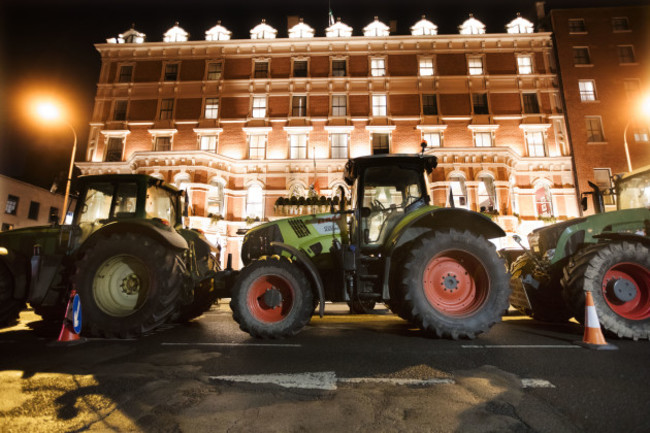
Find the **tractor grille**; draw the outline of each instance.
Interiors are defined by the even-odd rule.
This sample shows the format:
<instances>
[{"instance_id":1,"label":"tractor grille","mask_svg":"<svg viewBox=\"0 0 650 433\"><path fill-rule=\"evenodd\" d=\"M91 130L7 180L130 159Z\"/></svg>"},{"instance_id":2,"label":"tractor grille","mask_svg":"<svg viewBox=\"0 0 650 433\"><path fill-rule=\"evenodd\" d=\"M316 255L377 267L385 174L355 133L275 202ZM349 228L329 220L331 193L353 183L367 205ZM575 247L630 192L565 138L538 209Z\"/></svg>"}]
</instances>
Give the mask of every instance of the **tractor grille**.
<instances>
[{"instance_id":1,"label":"tractor grille","mask_svg":"<svg viewBox=\"0 0 650 433\"><path fill-rule=\"evenodd\" d=\"M271 255L272 251L271 242L283 242L284 240L277 224L271 224L252 231L246 235L241 251L241 256L244 263L246 266L251 261L265 255Z\"/></svg>"},{"instance_id":2,"label":"tractor grille","mask_svg":"<svg viewBox=\"0 0 650 433\"><path fill-rule=\"evenodd\" d=\"M303 221L299 219L293 219L288 221L291 227L295 233L298 237L299 238L305 237L310 235L309 229L307 227Z\"/></svg>"}]
</instances>

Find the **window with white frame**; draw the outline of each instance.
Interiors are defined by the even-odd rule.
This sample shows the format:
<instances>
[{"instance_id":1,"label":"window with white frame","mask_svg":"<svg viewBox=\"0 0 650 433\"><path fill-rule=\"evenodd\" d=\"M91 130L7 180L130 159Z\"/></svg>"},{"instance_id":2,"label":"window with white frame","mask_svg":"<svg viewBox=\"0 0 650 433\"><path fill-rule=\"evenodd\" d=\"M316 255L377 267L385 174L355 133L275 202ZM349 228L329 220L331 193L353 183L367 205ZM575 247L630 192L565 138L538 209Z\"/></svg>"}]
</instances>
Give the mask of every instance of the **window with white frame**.
<instances>
[{"instance_id":1,"label":"window with white frame","mask_svg":"<svg viewBox=\"0 0 650 433\"><path fill-rule=\"evenodd\" d=\"M488 174L484 174L479 177L477 196L478 194L478 207L479 211L483 212L487 211L490 212L498 210L497 201L496 188L494 182L494 178Z\"/></svg>"},{"instance_id":2,"label":"window with white frame","mask_svg":"<svg viewBox=\"0 0 650 433\"><path fill-rule=\"evenodd\" d=\"M331 153L331 159L348 159L348 150L349 134L345 133L330 133Z\"/></svg>"},{"instance_id":3,"label":"window with white frame","mask_svg":"<svg viewBox=\"0 0 650 433\"><path fill-rule=\"evenodd\" d=\"M207 66L207 80L217 80L221 78L222 74L222 69L223 65L222 62L210 62Z\"/></svg>"},{"instance_id":4,"label":"window with white frame","mask_svg":"<svg viewBox=\"0 0 650 433\"><path fill-rule=\"evenodd\" d=\"M204 115L206 119L218 119L219 99L217 98L206 98L205 107L205 111Z\"/></svg>"},{"instance_id":5,"label":"window with white frame","mask_svg":"<svg viewBox=\"0 0 650 433\"><path fill-rule=\"evenodd\" d=\"M170 151L171 149L172 141L172 137L170 136L155 136L154 139L154 151Z\"/></svg>"},{"instance_id":6,"label":"window with white frame","mask_svg":"<svg viewBox=\"0 0 650 433\"><path fill-rule=\"evenodd\" d=\"M221 182L216 179L212 179L209 184L209 189L207 199L207 209L208 215L223 215L224 211L224 186Z\"/></svg>"},{"instance_id":7,"label":"window with white frame","mask_svg":"<svg viewBox=\"0 0 650 433\"><path fill-rule=\"evenodd\" d=\"M544 137L544 133L541 131L527 131L525 135L526 139L527 148L529 157L542 157L546 156L545 144Z\"/></svg>"},{"instance_id":8,"label":"window with white frame","mask_svg":"<svg viewBox=\"0 0 650 433\"><path fill-rule=\"evenodd\" d=\"M128 100L116 100L114 104L113 116L113 120L118 121L125 121L127 117Z\"/></svg>"},{"instance_id":9,"label":"window with white frame","mask_svg":"<svg viewBox=\"0 0 650 433\"><path fill-rule=\"evenodd\" d=\"M175 81L178 79L179 65L180 64L175 63L165 64L164 75L164 81Z\"/></svg>"},{"instance_id":10,"label":"window with white frame","mask_svg":"<svg viewBox=\"0 0 650 433\"><path fill-rule=\"evenodd\" d=\"M266 139L266 134L251 134L248 136L249 144L249 159L261 160L265 159Z\"/></svg>"},{"instance_id":11,"label":"window with white frame","mask_svg":"<svg viewBox=\"0 0 650 433\"><path fill-rule=\"evenodd\" d=\"M308 73L308 61L306 60L294 60L293 63L293 77L307 77Z\"/></svg>"},{"instance_id":12,"label":"window with white frame","mask_svg":"<svg viewBox=\"0 0 650 433\"><path fill-rule=\"evenodd\" d=\"M601 191L605 192L603 195L603 200L605 205L615 205L615 195L610 193L609 194L610 190L613 186L611 177L611 169L607 168L593 168L593 175L594 183L598 186Z\"/></svg>"},{"instance_id":13,"label":"window with white frame","mask_svg":"<svg viewBox=\"0 0 650 433\"><path fill-rule=\"evenodd\" d=\"M347 63L345 59L333 59L331 63L332 72L332 76L335 77L342 77L347 76Z\"/></svg>"},{"instance_id":14,"label":"window with white frame","mask_svg":"<svg viewBox=\"0 0 650 433\"><path fill-rule=\"evenodd\" d=\"M170 98L162 99L160 105L159 116L159 120L168 120L172 119L173 115L174 103L174 99Z\"/></svg>"},{"instance_id":15,"label":"window with white frame","mask_svg":"<svg viewBox=\"0 0 650 433\"><path fill-rule=\"evenodd\" d=\"M246 216L249 218L263 218L264 204L264 200L262 188L258 185L251 185L248 189L247 193L246 204Z\"/></svg>"},{"instance_id":16,"label":"window with white frame","mask_svg":"<svg viewBox=\"0 0 650 433\"><path fill-rule=\"evenodd\" d=\"M374 58L372 59L371 60L371 75L374 76L386 76L385 59L383 58Z\"/></svg>"},{"instance_id":17,"label":"window with white frame","mask_svg":"<svg viewBox=\"0 0 650 433\"><path fill-rule=\"evenodd\" d=\"M122 65L120 66L118 82L123 83L131 82L133 77L133 65Z\"/></svg>"},{"instance_id":18,"label":"window with white frame","mask_svg":"<svg viewBox=\"0 0 650 433\"><path fill-rule=\"evenodd\" d=\"M569 19L568 22L569 32L572 33L582 33L586 32L586 28L584 19L580 18L576 18L578 19Z\"/></svg>"},{"instance_id":19,"label":"window with white frame","mask_svg":"<svg viewBox=\"0 0 650 433\"><path fill-rule=\"evenodd\" d=\"M390 133L372 133L372 152L374 155L379 154L386 154L390 153Z\"/></svg>"},{"instance_id":20,"label":"window with white frame","mask_svg":"<svg viewBox=\"0 0 650 433\"><path fill-rule=\"evenodd\" d=\"M586 118L587 142L605 142L604 134L602 126L601 118L596 116L587 116Z\"/></svg>"},{"instance_id":21,"label":"window with white frame","mask_svg":"<svg viewBox=\"0 0 650 433\"><path fill-rule=\"evenodd\" d=\"M436 131L424 131L422 134L422 140L427 143L427 148L442 147L442 132Z\"/></svg>"},{"instance_id":22,"label":"window with white frame","mask_svg":"<svg viewBox=\"0 0 650 433\"><path fill-rule=\"evenodd\" d=\"M627 17L613 17L612 20L612 30L615 32L626 31L630 30L630 28L629 21Z\"/></svg>"},{"instance_id":23,"label":"window with white frame","mask_svg":"<svg viewBox=\"0 0 650 433\"><path fill-rule=\"evenodd\" d=\"M476 147L490 147L493 145L492 140L492 133L488 131L474 131L474 143Z\"/></svg>"},{"instance_id":24,"label":"window with white frame","mask_svg":"<svg viewBox=\"0 0 650 433\"><path fill-rule=\"evenodd\" d=\"M266 60L262 61L255 61L254 64L254 78L268 78L269 74L269 62Z\"/></svg>"},{"instance_id":25,"label":"window with white frame","mask_svg":"<svg viewBox=\"0 0 650 433\"><path fill-rule=\"evenodd\" d=\"M252 118L266 118L266 96L253 96L252 107Z\"/></svg>"},{"instance_id":26,"label":"window with white frame","mask_svg":"<svg viewBox=\"0 0 650 433\"><path fill-rule=\"evenodd\" d=\"M297 95L292 97L292 117L306 117L307 96L303 95Z\"/></svg>"},{"instance_id":27,"label":"window with white frame","mask_svg":"<svg viewBox=\"0 0 650 433\"><path fill-rule=\"evenodd\" d=\"M533 70L532 57L531 55L521 55L517 57L517 61L518 73L521 74L532 74Z\"/></svg>"},{"instance_id":28,"label":"window with white frame","mask_svg":"<svg viewBox=\"0 0 650 433\"><path fill-rule=\"evenodd\" d=\"M483 64L483 60L482 57L469 57L468 60L468 67L469 75L480 75L484 74Z\"/></svg>"},{"instance_id":29,"label":"window with white frame","mask_svg":"<svg viewBox=\"0 0 650 433\"><path fill-rule=\"evenodd\" d=\"M105 162L114 162L121 161L123 152L124 142L124 137L113 136L108 138L105 158Z\"/></svg>"},{"instance_id":30,"label":"window with white frame","mask_svg":"<svg viewBox=\"0 0 650 433\"><path fill-rule=\"evenodd\" d=\"M595 101L596 99L595 83L594 80L579 80L579 86L580 98L582 102Z\"/></svg>"},{"instance_id":31,"label":"window with white frame","mask_svg":"<svg viewBox=\"0 0 650 433\"><path fill-rule=\"evenodd\" d=\"M635 53L632 45L622 45L617 47L617 51L620 65L621 64L636 63Z\"/></svg>"},{"instance_id":32,"label":"window with white frame","mask_svg":"<svg viewBox=\"0 0 650 433\"><path fill-rule=\"evenodd\" d=\"M553 212L552 197L551 193L550 188L547 184L541 184L536 187L535 192L535 198L536 212L538 217L545 218L553 217Z\"/></svg>"},{"instance_id":33,"label":"window with white frame","mask_svg":"<svg viewBox=\"0 0 650 433\"><path fill-rule=\"evenodd\" d=\"M307 159L307 134L289 134L290 154L290 159Z\"/></svg>"},{"instance_id":34,"label":"window with white frame","mask_svg":"<svg viewBox=\"0 0 650 433\"><path fill-rule=\"evenodd\" d=\"M573 61L574 65L590 65L591 63L589 49L586 47L573 47Z\"/></svg>"},{"instance_id":35,"label":"window with white frame","mask_svg":"<svg viewBox=\"0 0 650 433\"><path fill-rule=\"evenodd\" d=\"M422 97L422 111L423 115L438 115L437 102L437 98L435 94L423 94Z\"/></svg>"},{"instance_id":36,"label":"window with white frame","mask_svg":"<svg viewBox=\"0 0 650 433\"><path fill-rule=\"evenodd\" d=\"M19 197L9 194L7 200L5 208L5 213L11 215L16 215L19 201Z\"/></svg>"},{"instance_id":37,"label":"window with white frame","mask_svg":"<svg viewBox=\"0 0 650 433\"><path fill-rule=\"evenodd\" d=\"M211 152L216 152L218 143L218 134L207 134L200 136L200 150Z\"/></svg>"},{"instance_id":38,"label":"window with white frame","mask_svg":"<svg viewBox=\"0 0 650 433\"><path fill-rule=\"evenodd\" d=\"M524 113L529 114L535 114L540 112L537 93L531 92L526 92L522 94L523 109Z\"/></svg>"},{"instance_id":39,"label":"window with white frame","mask_svg":"<svg viewBox=\"0 0 650 433\"><path fill-rule=\"evenodd\" d=\"M338 117L347 116L347 95L332 95L332 116Z\"/></svg>"},{"instance_id":40,"label":"window with white frame","mask_svg":"<svg viewBox=\"0 0 650 433\"><path fill-rule=\"evenodd\" d=\"M472 100L473 110L474 114L489 114L489 110L487 93L472 93Z\"/></svg>"},{"instance_id":41,"label":"window with white frame","mask_svg":"<svg viewBox=\"0 0 650 433\"><path fill-rule=\"evenodd\" d=\"M434 74L434 67L433 58L420 58L419 61L419 75L422 76L433 76Z\"/></svg>"},{"instance_id":42,"label":"window with white frame","mask_svg":"<svg viewBox=\"0 0 650 433\"><path fill-rule=\"evenodd\" d=\"M373 116L387 116L387 95L372 95L372 112Z\"/></svg>"},{"instance_id":43,"label":"window with white frame","mask_svg":"<svg viewBox=\"0 0 650 433\"><path fill-rule=\"evenodd\" d=\"M638 123L634 125L633 130L633 134L635 142L640 143L648 143L649 139L649 137L648 126L637 122Z\"/></svg>"},{"instance_id":44,"label":"window with white frame","mask_svg":"<svg viewBox=\"0 0 650 433\"><path fill-rule=\"evenodd\" d=\"M450 177L449 186L450 184L450 194L448 194L448 197L453 200L453 206L468 209L469 207L467 196L467 191L464 177L457 175Z\"/></svg>"}]
</instances>

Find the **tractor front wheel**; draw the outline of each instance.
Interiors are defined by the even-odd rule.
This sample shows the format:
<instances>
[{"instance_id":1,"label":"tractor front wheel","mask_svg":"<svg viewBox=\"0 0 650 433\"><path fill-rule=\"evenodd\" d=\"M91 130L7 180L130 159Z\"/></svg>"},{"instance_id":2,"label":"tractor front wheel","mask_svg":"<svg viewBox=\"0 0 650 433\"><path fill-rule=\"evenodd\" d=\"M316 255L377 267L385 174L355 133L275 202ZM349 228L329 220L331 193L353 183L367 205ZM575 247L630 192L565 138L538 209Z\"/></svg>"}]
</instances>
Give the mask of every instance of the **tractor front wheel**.
<instances>
[{"instance_id":1,"label":"tractor front wheel","mask_svg":"<svg viewBox=\"0 0 650 433\"><path fill-rule=\"evenodd\" d=\"M262 258L251 263L242 269L234 285L230 305L233 312L233 317L242 330L257 338L276 339L288 337L296 334L309 322L314 305L313 296L310 283L302 270L293 262L284 257L273 256L269 258Z\"/></svg>"},{"instance_id":2,"label":"tractor front wheel","mask_svg":"<svg viewBox=\"0 0 650 433\"><path fill-rule=\"evenodd\" d=\"M100 239L85 249L76 265L77 271L73 282L80 297L82 308L82 333L89 336L128 338L136 337L153 330L168 320L178 307L179 298L183 290L183 280L185 273L185 267L180 252L164 246L148 237L132 233L111 235Z\"/></svg>"},{"instance_id":3,"label":"tractor front wheel","mask_svg":"<svg viewBox=\"0 0 650 433\"><path fill-rule=\"evenodd\" d=\"M408 308L413 323L426 332L438 337L463 338L473 338L477 335L488 330L493 324L501 320L501 315L508 308L509 286L509 276L503 259L498 256L492 243L480 236L467 231L459 232L452 229L448 232L436 232L422 236L416 241L406 257L400 285L404 308Z\"/></svg>"},{"instance_id":4,"label":"tractor front wheel","mask_svg":"<svg viewBox=\"0 0 650 433\"><path fill-rule=\"evenodd\" d=\"M640 243L633 243L625 242L614 242L591 248L586 248L576 254L565 268L563 283L566 297L571 300L571 304L577 309L581 306L584 312L585 292L591 292L601 325L604 329L624 338L641 339L650 338L650 248ZM584 318L584 313L575 317L582 322Z\"/></svg>"}]
</instances>

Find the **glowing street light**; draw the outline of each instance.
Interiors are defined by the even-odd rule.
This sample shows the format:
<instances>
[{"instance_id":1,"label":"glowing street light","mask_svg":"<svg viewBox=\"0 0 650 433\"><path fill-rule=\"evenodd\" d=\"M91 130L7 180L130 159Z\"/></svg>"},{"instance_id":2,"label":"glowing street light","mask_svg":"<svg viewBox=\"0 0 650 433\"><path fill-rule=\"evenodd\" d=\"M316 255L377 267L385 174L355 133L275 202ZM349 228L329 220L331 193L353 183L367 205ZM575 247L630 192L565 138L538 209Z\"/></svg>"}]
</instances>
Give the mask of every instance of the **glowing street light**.
<instances>
[{"instance_id":1,"label":"glowing street light","mask_svg":"<svg viewBox=\"0 0 650 433\"><path fill-rule=\"evenodd\" d=\"M628 171L631 172L632 170L632 166L627 139L627 131L633 120L639 117L639 113L630 117L625 126L623 135L624 141L624 148L626 156ZM646 118L650 118L650 96L645 96L639 105L641 115Z\"/></svg>"},{"instance_id":2,"label":"glowing street light","mask_svg":"<svg viewBox=\"0 0 650 433\"><path fill-rule=\"evenodd\" d=\"M61 224L63 225L66 217L71 183L77 144L77 135L74 128L63 116L61 108L56 104L50 101L44 101L36 104L36 114L42 119L49 122L59 122L65 124L71 129L74 138L72 152L69 169L66 186L66 190L64 198L63 210L61 218Z\"/></svg>"}]
</instances>

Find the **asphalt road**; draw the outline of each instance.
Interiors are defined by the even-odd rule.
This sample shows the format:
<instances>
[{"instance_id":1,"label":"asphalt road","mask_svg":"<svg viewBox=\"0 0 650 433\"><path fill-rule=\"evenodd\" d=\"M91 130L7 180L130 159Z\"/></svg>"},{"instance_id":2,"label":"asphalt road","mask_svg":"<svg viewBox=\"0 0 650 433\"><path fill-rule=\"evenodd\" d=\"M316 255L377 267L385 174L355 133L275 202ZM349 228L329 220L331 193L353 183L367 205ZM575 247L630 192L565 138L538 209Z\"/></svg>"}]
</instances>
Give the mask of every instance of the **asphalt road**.
<instances>
[{"instance_id":1,"label":"asphalt road","mask_svg":"<svg viewBox=\"0 0 650 433\"><path fill-rule=\"evenodd\" d=\"M239 330L227 305L218 306L192 323L171 326L138 340L88 340L79 344L54 344L59 328L46 323L29 311L22 313L20 325L0 331L0 432L76 431L345 432L650 432L650 343L608 339L620 349L615 351L594 351L572 344L582 338L582 329L576 322L560 325L543 324L521 316L510 316L478 339L457 341L430 339L381 307L370 315L349 315L346 306L328 304L324 319L316 318L295 338L278 341L255 340Z\"/></svg>"}]
</instances>

